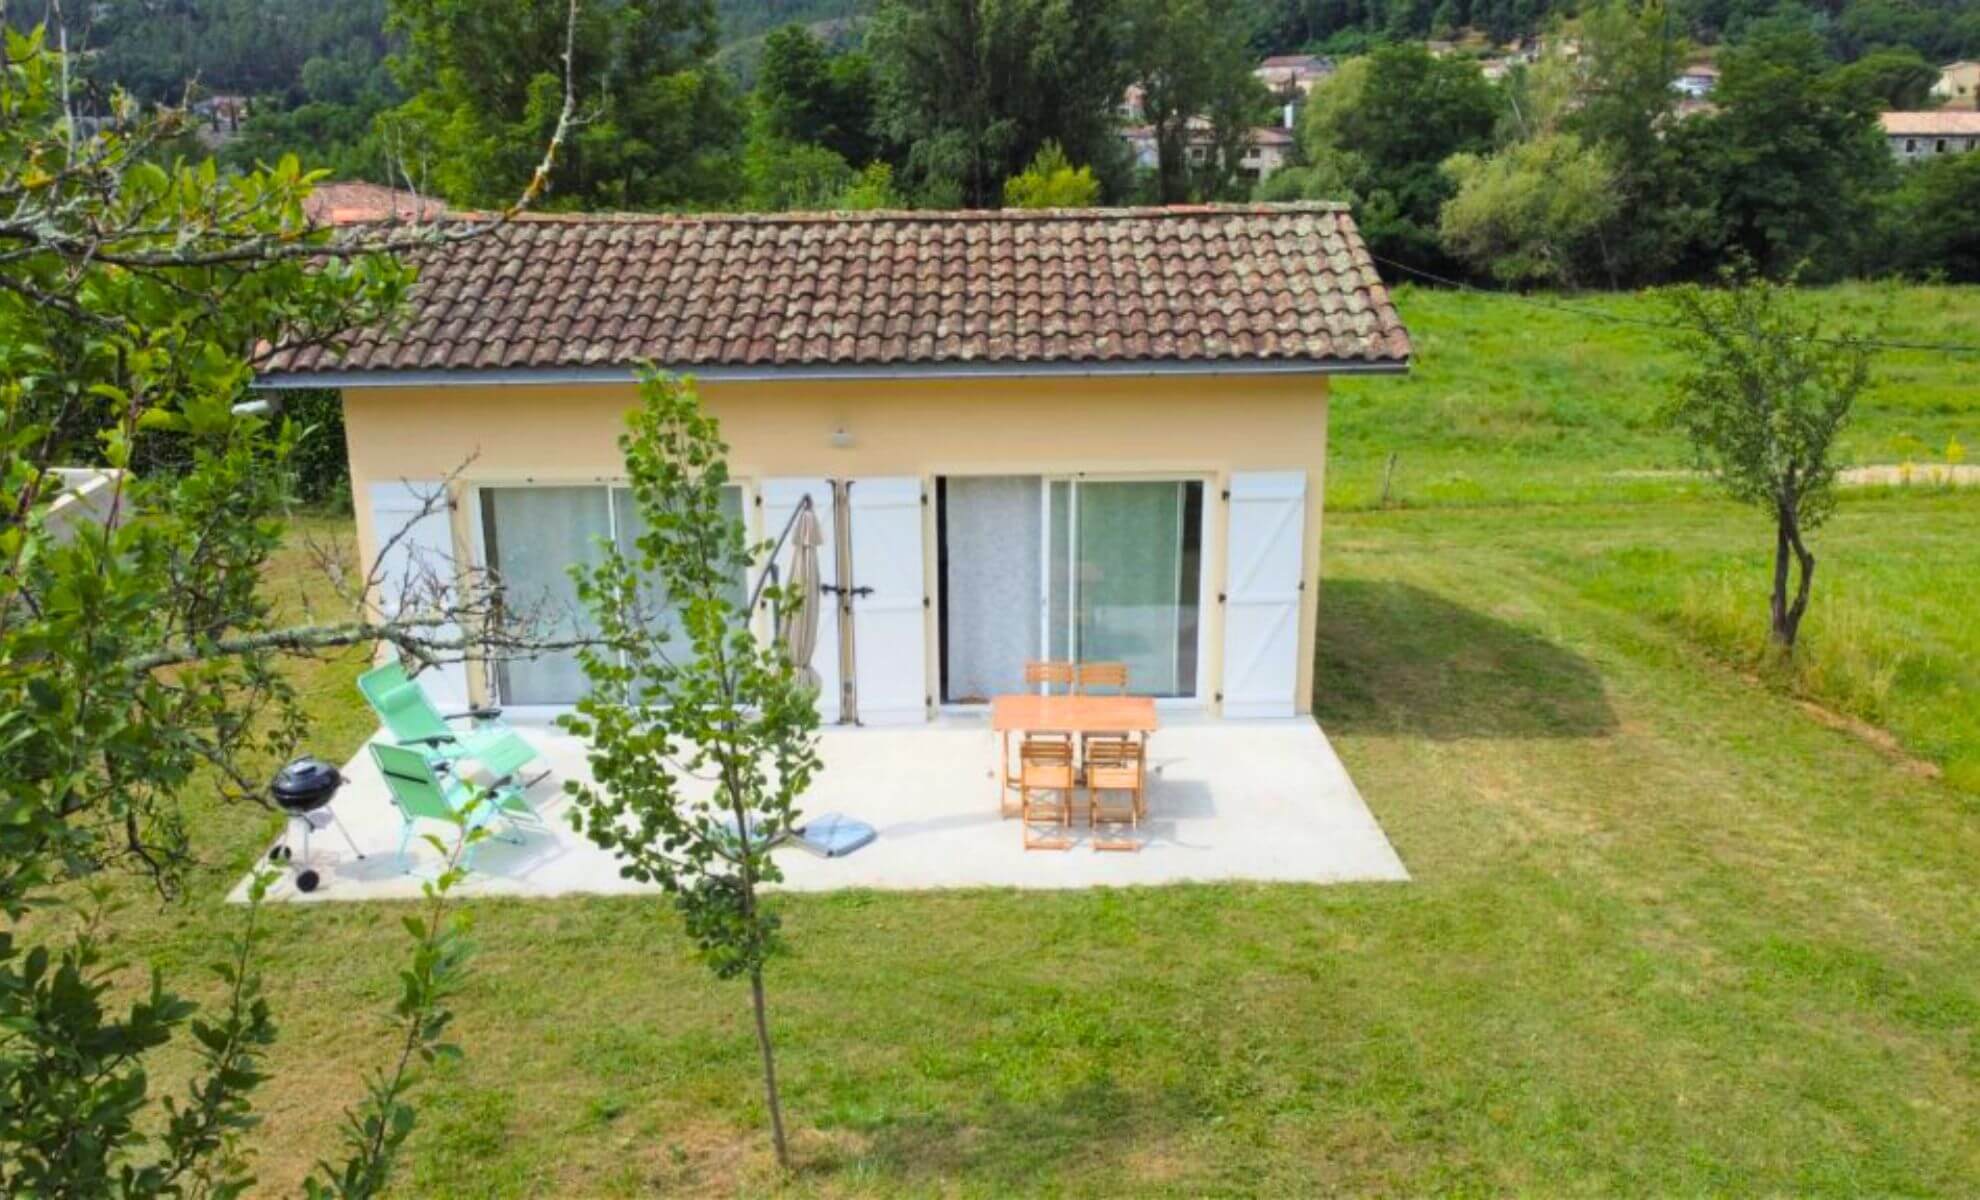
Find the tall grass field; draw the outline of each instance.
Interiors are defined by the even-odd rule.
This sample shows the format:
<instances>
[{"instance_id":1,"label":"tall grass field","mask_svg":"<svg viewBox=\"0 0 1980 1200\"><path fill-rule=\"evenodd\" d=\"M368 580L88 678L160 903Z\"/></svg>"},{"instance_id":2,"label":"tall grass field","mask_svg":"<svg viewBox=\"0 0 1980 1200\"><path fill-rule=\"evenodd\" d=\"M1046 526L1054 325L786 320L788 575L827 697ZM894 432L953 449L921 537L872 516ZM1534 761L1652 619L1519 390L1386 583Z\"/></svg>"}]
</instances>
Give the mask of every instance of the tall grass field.
<instances>
[{"instance_id":1,"label":"tall grass field","mask_svg":"<svg viewBox=\"0 0 1980 1200\"><path fill-rule=\"evenodd\" d=\"M1509 297L1405 287L1396 296L1417 348L1417 362L1407 378L1337 380L1331 410L1328 504L1333 514L1382 507L1382 476L1389 472L1388 515L1400 530L1418 524L1394 511L1416 509L1446 539L1466 547L1484 539L1503 553L1535 556L1594 596L1669 623L1705 653L1818 705L1895 735L1900 746L1968 793L1980 792L1980 488L1925 483L1924 465L1958 463L1980 442L1980 353L1884 350L1873 359L1873 379L1842 439L1842 462L1893 466L1914 484L1846 489L1839 516L1811 539L1819 568L1797 653L1783 663L1768 654L1765 612L1773 540L1768 515L1724 502L1657 417L1681 365L1657 294ZM1837 331L1851 330L1886 341L1980 347L1980 288L1852 286L1813 290L1807 295Z\"/></svg>"}]
</instances>

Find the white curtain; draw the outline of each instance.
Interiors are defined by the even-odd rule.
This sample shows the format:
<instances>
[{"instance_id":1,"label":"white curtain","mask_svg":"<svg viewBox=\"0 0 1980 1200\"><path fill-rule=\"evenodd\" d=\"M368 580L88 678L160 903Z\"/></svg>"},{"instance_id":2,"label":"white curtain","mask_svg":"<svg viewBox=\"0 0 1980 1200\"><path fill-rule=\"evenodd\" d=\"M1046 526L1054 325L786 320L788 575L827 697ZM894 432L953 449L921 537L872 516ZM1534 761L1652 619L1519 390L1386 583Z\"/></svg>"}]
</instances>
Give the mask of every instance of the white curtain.
<instances>
[{"instance_id":1,"label":"white curtain","mask_svg":"<svg viewBox=\"0 0 1980 1200\"><path fill-rule=\"evenodd\" d=\"M1043 504L1039 477L950 477L945 484L947 663L944 699L957 703L981 702L995 695L1023 691L1023 663L1036 657L1039 641L1040 551Z\"/></svg>"},{"instance_id":2,"label":"white curtain","mask_svg":"<svg viewBox=\"0 0 1980 1200\"><path fill-rule=\"evenodd\" d=\"M482 489L483 530L489 564L502 584L505 604L512 613L532 615L541 631L571 635L591 627L568 572L573 563L595 564L602 558L597 541L611 536L608 491L601 487L524 487ZM586 680L575 653L566 651L498 663L497 672L503 703L511 705L564 705L576 702L586 690Z\"/></svg>"}]
</instances>

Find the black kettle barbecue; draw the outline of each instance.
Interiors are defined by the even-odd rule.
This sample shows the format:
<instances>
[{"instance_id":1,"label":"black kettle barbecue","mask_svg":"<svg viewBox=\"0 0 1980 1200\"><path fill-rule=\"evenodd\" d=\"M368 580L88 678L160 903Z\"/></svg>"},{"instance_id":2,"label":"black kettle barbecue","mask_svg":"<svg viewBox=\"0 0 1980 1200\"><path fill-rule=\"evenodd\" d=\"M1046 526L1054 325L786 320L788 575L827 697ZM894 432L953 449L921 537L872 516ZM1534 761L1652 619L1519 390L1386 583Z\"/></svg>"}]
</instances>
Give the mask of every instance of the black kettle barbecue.
<instances>
[{"instance_id":1,"label":"black kettle barbecue","mask_svg":"<svg viewBox=\"0 0 1980 1200\"><path fill-rule=\"evenodd\" d=\"M344 780L337 767L311 756L293 759L278 772L271 786L272 799L289 814L291 831L299 821L302 826L302 859L295 861L286 830L283 841L270 851L271 862L294 862L296 886L300 892L313 892L321 882L321 875L310 863L310 836L313 831L335 824L356 857L362 860L365 856L328 807Z\"/></svg>"}]
</instances>

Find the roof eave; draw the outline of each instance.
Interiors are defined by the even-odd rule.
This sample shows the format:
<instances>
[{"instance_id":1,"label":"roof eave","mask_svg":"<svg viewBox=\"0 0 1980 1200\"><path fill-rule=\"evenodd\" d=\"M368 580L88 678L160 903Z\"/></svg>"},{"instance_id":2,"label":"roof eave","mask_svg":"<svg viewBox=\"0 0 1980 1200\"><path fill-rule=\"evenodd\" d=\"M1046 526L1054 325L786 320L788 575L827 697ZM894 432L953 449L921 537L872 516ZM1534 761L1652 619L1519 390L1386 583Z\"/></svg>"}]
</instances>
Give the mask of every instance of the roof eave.
<instances>
[{"instance_id":1,"label":"roof eave","mask_svg":"<svg viewBox=\"0 0 1980 1200\"><path fill-rule=\"evenodd\" d=\"M1394 375L1408 373L1410 360L1404 359L1353 360L1250 359L1179 362L1139 361L1013 363L839 364L779 366L663 365L666 370L704 380L728 382L809 380L917 379L1273 375ZM601 367L363 370L272 372L256 380L254 387L265 389L442 387L628 383L637 379L637 369L627 364Z\"/></svg>"}]
</instances>

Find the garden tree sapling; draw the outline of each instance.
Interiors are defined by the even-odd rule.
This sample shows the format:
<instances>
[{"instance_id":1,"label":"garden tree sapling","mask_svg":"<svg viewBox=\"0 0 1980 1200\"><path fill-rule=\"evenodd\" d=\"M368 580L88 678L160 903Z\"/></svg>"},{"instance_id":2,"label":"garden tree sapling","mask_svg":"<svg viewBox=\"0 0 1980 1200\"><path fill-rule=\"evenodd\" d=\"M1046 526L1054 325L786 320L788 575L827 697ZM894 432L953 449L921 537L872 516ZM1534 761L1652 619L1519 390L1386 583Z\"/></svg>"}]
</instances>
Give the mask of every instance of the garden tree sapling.
<instances>
[{"instance_id":1,"label":"garden tree sapling","mask_svg":"<svg viewBox=\"0 0 1980 1200\"><path fill-rule=\"evenodd\" d=\"M819 767L816 702L781 646L754 637L741 583L765 547L750 547L741 524L723 513L722 494L729 477L717 423L705 413L691 384L650 370L641 377L641 402L620 439L639 532L630 556L607 544L599 566L573 569L579 592L607 646L578 651L591 689L562 725L590 743L591 782L569 781L574 825L600 846L621 856L625 877L657 885L673 898L690 938L719 978L747 977L777 1160L789 1164L764 987L764 968L776 944L777 916L762 905L759 888L782 877L770 849L792 828L797 803ZM794 599L775 587L766 591L773 606Z\"/></svg>"},{"instance_id":2,"label":"garden tree sapling","mask_svg":"<svg viewBox=\"0 0 1980 1200\"><path fill-rule=\"evenodd\" d=\"M1730 276L1721 290L1686 286L1670 292L1670 309L1683 330L1680 339L1689 363L1666 410L1666 419L1687 435L1698 462L1734 499L1762 507L1775 519L1776 543L1770 602L1771 641L1781 653L1792 653L1808 603L1816 561L1804 538L1832 514L1836 501L1835 439L1847 421L1855 399L1869 383L1870 349L1854 334L1831 335L1800 302L1793 286ZM1790 598L1791 566L1798 574Z\"/></svg>"}]
</instances>

